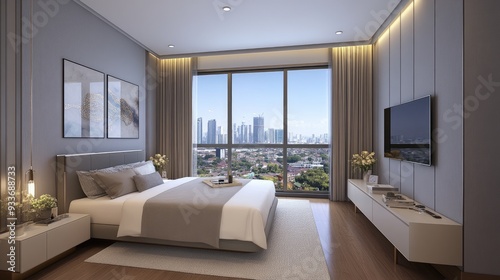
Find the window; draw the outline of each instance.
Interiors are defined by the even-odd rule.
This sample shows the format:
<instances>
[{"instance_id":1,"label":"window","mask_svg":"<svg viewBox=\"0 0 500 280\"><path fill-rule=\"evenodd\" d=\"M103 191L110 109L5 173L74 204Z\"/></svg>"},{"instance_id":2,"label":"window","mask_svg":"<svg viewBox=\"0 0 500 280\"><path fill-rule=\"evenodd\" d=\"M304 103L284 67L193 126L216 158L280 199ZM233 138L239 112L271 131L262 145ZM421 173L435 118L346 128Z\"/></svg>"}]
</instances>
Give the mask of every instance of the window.
<instances>
[{"instance_id":1,"label":"window","mask_svg":"<svg viewBox=\"0 0 500 280\"><path fill-rule=\"evenodd\" d=\"M225 176L230 168L234 178L254 178L270 180L274 182L277 191L288 192L304 192L325 193L329 191L330 142L329 125L329 71L326 67L299 68L253 71L236 71L220 73L199 73L194 80L196 90L193 98L195 142L196 165L194 173L200 176Z\"/></svg>"}]
</instances>

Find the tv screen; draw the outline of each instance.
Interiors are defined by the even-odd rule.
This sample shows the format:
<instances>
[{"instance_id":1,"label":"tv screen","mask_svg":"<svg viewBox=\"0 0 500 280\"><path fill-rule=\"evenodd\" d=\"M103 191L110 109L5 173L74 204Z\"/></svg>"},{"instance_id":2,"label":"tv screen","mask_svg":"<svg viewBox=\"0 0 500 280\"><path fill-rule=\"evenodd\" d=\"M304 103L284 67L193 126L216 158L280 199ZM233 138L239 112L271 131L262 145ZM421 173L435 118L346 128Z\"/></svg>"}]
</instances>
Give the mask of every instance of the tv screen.
<instances>
[{"instance_id":1,"label":"tv screen","mask_svg":"<svg viewBox=\"0 0 500 280\"><path fill-rule=\"evenodd\" d=\"M388 108L384 109L384 157L426 165L431 165L431 96L428 96Z\"/></svg>"}]
</instances>

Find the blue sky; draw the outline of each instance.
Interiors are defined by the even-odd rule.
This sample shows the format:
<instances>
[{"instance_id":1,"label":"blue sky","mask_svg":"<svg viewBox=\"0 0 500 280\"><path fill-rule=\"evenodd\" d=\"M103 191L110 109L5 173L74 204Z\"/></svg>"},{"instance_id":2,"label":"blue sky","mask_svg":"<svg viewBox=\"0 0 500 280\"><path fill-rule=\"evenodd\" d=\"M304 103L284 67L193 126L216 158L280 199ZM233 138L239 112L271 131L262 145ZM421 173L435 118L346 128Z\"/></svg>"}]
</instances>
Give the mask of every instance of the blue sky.
<instances>
[{"instance_id":1,"label":"blue sky","mask_svg":"<svg viewBox=\"0 0 500 280\"><path fill-rule=\"evenodd\" d=\"M288 70L288 131L294 134L301 134L305 136L318 135L328 133L328 124L329 82L329 69L309 69L307 70ZM247 124L253 124L253 118L260 115L264 116L266 130L270 128L283 129L283 71L266 71L264 72L242 73L233 73L233 122L240 126L243 121ZM198 76L195 97L197 117L203 117L203 131L206 132L207 122L211 119L216 119L218 126L222 126L225 134L227 131L227 74L215 74Z\"/></svg>"}]
</instances>

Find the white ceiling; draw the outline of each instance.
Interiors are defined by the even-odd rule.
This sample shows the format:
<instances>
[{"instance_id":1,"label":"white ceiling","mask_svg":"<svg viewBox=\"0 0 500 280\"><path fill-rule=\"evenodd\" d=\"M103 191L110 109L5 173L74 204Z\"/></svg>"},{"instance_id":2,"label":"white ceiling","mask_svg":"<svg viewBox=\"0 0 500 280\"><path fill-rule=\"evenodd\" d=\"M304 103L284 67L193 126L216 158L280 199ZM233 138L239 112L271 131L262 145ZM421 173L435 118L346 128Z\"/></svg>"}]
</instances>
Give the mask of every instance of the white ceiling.
<instances>
[{"instance_id":1,"label":"white ceiling","mask_svg":"<svg viewBox=\"0 0 500 280\"><path fill-rule=\"evenodd\" d=\"M283 49L332 46L339 43L363 41L369 40L398 4L401 0L194 0L79 0L78 2L122 31L146 48L159 56L182 56L255 50ZM221 11L223 6L231 6L232 10L228 12ZM341 29L344 33L338 36L334 33ZM171 43L175 48L168 48Z\"/></svg>"}]
</instances>

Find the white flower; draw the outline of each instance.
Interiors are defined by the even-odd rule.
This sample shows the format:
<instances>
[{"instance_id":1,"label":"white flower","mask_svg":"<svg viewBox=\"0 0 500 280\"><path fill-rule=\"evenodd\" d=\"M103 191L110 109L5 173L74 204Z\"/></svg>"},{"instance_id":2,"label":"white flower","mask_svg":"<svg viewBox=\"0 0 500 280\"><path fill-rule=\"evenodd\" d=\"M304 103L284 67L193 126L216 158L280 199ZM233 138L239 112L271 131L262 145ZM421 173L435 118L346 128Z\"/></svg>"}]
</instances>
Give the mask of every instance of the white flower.
<instances>
[{"instance_id":1,"label":"white flower","mask_svg":"<svg viewBox=\"0 0 500 280\"><path fill-rule=\"evenodd\" d=\"M374 152L363 151L359 154L353 154L351 161L351 163L354 167L356 169L360 169L363 171L369 170L375 163L376 161Z\"/></svg>"}]
</instances>

